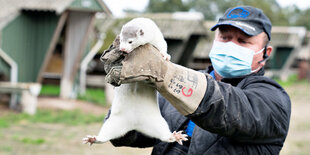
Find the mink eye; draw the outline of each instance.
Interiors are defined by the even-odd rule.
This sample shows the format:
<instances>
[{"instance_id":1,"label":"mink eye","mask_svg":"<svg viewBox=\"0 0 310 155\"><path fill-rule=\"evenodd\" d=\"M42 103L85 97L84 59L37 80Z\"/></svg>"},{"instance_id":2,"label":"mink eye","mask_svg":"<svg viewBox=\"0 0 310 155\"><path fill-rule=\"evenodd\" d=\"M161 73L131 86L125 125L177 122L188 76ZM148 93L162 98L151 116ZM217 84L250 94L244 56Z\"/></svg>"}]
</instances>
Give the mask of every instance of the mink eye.
<instances>
[{"instance_id":1,"label":"mink eye","mask_svg":"<svg viewBox=\"0 0 310 155\"><path fill-rule=\"evenodd\" d=\"M132 44L132 41L127 42L130 44Z\"/></svg>"}]
</instances>

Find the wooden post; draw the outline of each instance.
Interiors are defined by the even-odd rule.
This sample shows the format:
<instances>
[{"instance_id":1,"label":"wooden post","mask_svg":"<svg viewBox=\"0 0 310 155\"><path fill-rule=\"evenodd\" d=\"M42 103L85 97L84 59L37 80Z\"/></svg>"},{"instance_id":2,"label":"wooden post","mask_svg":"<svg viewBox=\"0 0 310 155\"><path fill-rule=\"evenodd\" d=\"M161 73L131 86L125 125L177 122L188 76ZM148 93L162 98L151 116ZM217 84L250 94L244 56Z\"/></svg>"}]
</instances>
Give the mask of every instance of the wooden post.
<instances>
[{"instance_id":1,"label":"wooden post","mask_svg":"<svg viewBox=\"0 0 310 155\"><path fill-rule=\"evenodd\" d=\"M64 66L63 73L61 81L61 86L60 97L65 98L70 98L74 97L73 86L74 81L74 77L75 77L78 69L79 63L86 45L88 34L90 30L92 24L94 20L94 13L85 12L81 12L71 11L69 15L66 32L66 36L64 60Z\"/></svg>"},{"instance_id":2,"label":"wooden post","mask_svg":"<svg viewBox=\"0 0 310 155\"><path fill-rule=\"evenodd\" d=\"M64 12L61 16L58 22L56 29L54 33L48 49L47 53L43 62L43 64L41 68L37 78L37 82L41 83L42 81L42 77L43 73L46 69L49 62L52 56L53 52L55 48L60 35L66 21L68 16L68 12Z\"/></svg>"},{"instance_id":3,"label":"wooden post","mask_svg":"<svg viewBox=\"0 0 310 155\"><path fill-rule=\"evenodd\" d=\"M298 70L298 80L303 80L308 78L307 75L308 77L309 66L309 62L305 59L301 59L299 63Z\"/></svg>"}]
</instances>

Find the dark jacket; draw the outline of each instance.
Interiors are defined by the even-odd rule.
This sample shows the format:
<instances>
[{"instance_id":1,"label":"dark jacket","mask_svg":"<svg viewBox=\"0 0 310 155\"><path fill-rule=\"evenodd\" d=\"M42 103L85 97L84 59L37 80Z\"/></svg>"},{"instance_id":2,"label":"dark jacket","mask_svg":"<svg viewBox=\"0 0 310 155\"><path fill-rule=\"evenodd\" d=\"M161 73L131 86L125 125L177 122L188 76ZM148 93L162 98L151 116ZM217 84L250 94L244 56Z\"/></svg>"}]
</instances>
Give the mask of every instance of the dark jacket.
<instances>
[{"instance_id":1,"label":"dark jacket","mask_svg":"<svg viewBox=\"0 0 310 155\"><path fill-rule=\"evenodd\" d=\"M206 76L208 83L205 95L197 110L192 114L185 116L181 115L168 101L159 96L159 104L162 115L169 125L171 131L177 131L185 129L190 118L196 125L189 143L182 146L176 143L166 143L155 139L149 138L135 131L130 132L122 138L111 141L113 145L118 146L147 147L154 146L152 154L173 154L177 155L184 154L197 155L242 154L279 154L288 132L291 109L291 105L289 97L283 88L273 80L264 76L264 71L262 68L259 72L242 78L224 79L220 82L216 81L209 76Z\"/></svg>"}]
</instances>

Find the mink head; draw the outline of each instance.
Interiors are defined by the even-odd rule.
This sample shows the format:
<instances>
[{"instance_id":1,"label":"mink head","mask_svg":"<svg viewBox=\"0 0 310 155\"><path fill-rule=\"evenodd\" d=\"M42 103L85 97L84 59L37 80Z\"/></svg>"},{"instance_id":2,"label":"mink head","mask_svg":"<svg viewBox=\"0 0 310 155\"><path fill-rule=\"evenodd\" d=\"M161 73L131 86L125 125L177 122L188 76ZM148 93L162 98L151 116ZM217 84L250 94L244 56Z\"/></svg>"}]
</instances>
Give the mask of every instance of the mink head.
<instances>
[{"instance_id":1,"label":"mink head","mask_svg":"<svg viewBox=\"0 0 310 155\"><path fill-rule=\"evenodd\" d=\"M130 52L139 46L143 44L143 40L144 32L141 28L133 26L125 26L127 27L123 27L120 36L120 50L125 52L128 53Z\"/></svg>"}]
</instances>

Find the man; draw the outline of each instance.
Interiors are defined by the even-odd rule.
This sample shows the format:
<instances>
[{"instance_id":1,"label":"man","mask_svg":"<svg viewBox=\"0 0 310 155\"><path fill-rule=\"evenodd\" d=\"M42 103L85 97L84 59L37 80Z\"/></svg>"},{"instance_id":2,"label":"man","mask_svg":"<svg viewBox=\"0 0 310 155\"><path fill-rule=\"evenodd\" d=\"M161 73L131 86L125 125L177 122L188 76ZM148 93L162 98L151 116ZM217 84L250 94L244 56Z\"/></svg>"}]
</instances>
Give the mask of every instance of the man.
<instances>
[{"instance_id":1,"label":"man","mask_svg":"<svg viewBox=\"0 0 310 155\"><path fill-rule=\"evenodd\" d=\"M160 94L159 99L159 104L162 115L168 123L171 131L184 130L189 136L189 140L182 145L175 143L167 143L147 137L136 131L132 131L120 138L111 141L113 145L118 146L146 147L154 146L152 154L191 154L195 155L206 154L279 154L288 132L291 108L289 97L283 88L274 81L264 76L264 66L273 49L268 44L271 38L271 23L261 10L248 6L243 6L228 9L211 30L216 31L214 43L209 55L211 60L212 64L207 70L199 72L162 60L158 51L148 45L143 46L132 52L120 64L109 61L104 61L108 71L107 80L114 85L133 82L144 81L155 86ZM138 65L133 61L140 61Z\"/></svg>"}]
</instances>

